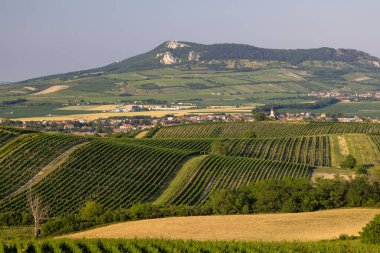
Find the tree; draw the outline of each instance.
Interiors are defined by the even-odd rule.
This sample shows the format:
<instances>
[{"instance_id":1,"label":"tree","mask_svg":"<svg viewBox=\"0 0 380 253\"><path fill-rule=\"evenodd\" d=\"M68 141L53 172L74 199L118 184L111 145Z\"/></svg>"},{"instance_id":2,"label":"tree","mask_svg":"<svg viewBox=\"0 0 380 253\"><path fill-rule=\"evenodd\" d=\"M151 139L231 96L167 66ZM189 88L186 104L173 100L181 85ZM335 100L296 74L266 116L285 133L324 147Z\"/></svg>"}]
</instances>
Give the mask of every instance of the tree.
<instances>
[{"instance_id":1,"label":"tree","mask_svg":"<svg viewBox=\"0 0 380 253\"><path fill-rule=\"evenodd\" d=\"M43 206L42 198L37 194L32 194L32 190L30 188L29 191L27 195L28 203L34 222L34 234L37 239L40 235L41 231L40 226L41 228L41 223L43 220L48 218L48 207L44 205Z\"/></svg>"},{"instance_id":2,"label":"tree","mask_svg":"<svg viewBox=\"0 0 380 253\"><path fill-rule=\"evenodd\" d=\"M228 154L228 148L227 144L220 141L216 141L211 144L211 153L215 155L219 155L224 156Z\"/></svg>"},{"instance_id":3,"label":"tree","mask_svg":"<svg viewBox=\"0 0 380 253\"><path fill-rule=\"evenodd\" d=\"M86 202L84 207L81 208L79 212L80 218L81 220L88 221L92 221L102 214L103 210L102 206L94 201L89 201L87 202Z\"/></svg>"},{"instance_id":4,"label":"tree","mask_svg":"<svg viewBox=\"0 0 380 253\"><path fill-rule=\"evenodd\" d=\"M368 170L367 172L366 166L362 165L358 165L355 167L355 171L356 175L368 175Z\"/></svg>"},{"instance_id":5,"label":"tree","mask_svg":"<svg viewBox=\"0 0 380 253\"><path fill-rule=\"evenodd\" d=\"M341 164L341 167L344 168L349 168L351 169L355 167L357 162L357 160L350 154L348 155L347 155Z\"/></svg>"},{"instance_id":6,"label":"tree","mask_svg":"<svg viewBox=\"0 0 380 253\"><path fill-rule=\"evenodd\" d=\"M259 112L255 114L254 117L256 121L264 121L266 119L266 115L264 114L265 113Z\"/></svg>"}]
</instances>

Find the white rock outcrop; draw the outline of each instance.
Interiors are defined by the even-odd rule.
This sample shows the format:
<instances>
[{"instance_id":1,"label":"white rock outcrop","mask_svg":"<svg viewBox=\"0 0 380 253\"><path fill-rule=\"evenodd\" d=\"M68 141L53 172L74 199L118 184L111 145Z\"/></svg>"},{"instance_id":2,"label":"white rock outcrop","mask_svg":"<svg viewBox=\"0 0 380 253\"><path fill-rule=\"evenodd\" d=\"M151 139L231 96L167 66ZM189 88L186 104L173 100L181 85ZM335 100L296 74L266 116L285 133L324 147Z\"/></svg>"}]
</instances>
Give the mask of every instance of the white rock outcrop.
<instances>
[{"instance_id":1,"label":"white rock outcrop","mask_svg":"<svg viewBox=\"0 0 380 253\"><path fill-rule=\"evenodd\" d=\"M380 62L376 61L372 61L372 63L375 67L379 67L380 69Z\"/></svg>"},{"instance_id":2,"label":"white rock outcrop","mask_svg":"<svg viewBox=\"0 0 380 253\"><path fill-rule=\"evenodd\" d=\"M188 60L191 61L199 61L200 57L199 53L197 53L193 51L191 51L190 53L189 51Z\"/></svg>"},{"instance_id":3,"label":"white rock outcrop","mask_svg":"<svg viewBox=\"0 0 380 253\"><path fill-rule=\"evenodd\" d=\"M166 43L166 47L172 49L180 48L184 47L188 47L190 46L186 44L173 41L169 41Z\"/></svg>"},{"instance_id":4,"label":"white rock outcrop","mask_svg":"<svg viewBox=\"0 0 380 253\"><path fill-rule=\"evenodd\" d=\"M179 59L175 57L169 52L166 52L157 56L162 56L161 60L160 58L160 63L163 64L167 65L168 64L173 64L180 63L180 59Z\"/></svg>"}]
</instances>

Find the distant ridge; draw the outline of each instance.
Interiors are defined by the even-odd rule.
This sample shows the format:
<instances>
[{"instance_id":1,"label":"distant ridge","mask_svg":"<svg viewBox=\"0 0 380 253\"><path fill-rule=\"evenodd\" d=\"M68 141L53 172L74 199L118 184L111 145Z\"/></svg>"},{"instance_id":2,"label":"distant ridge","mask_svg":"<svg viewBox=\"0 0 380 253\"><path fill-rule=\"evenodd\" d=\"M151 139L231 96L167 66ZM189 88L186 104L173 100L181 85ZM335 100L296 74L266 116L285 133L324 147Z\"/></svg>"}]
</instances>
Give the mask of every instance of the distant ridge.
<instances>
[{"instance_id":1,"label":"distant ridge","mask_svg":"<svg viewBox=\"0 0 380 253\"><path fill-rule=\"evenodd\" d=\"M348 63L367 68L374 68L380 69L380 59L365 52L354 49L337 49L326 47L307 49L273 49L261 48L249 45L229 43L205 45L192 42L180 41L166 41L152 50L142 54L135 56L101 67L87 70L83 70L62 74L30 79L47 79L57 77L66 80L80 76L99 76L112 73L120 73L150 69L173 65L189 65L200 64L215 65L215 62L223 67L223 61L232 60L274 61L288 64L292 66L296 66L308 61L327 61Z\"/></svg>"}]
</instances>

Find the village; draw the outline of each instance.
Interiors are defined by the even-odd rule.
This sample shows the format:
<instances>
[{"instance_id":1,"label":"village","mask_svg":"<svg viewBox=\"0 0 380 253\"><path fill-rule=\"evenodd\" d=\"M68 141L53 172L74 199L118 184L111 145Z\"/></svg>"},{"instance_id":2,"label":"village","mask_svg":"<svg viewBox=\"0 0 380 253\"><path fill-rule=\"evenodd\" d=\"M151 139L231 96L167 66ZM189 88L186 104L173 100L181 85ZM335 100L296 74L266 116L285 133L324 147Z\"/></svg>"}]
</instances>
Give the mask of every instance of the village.
<instances>
[{"instance_id":1,"label":"village","mask_svg":"<svg viewBox=\"0 0 380 253\"><path fill-rule=\"evenodd\" d=\"M347 117L340 117L323 113L313 113L309 112L293 113L278 113L272 108L269 112L243 113L214 113L206 114L177 116L169 113L161 117L144 116L143 107L134 107L133 110L141 110L141 116L119 116L107 118L102 118L95 120L54 120L32 121L2 120L1 125L13 126L45 132L58 132L67 133L79 136L95 135L103 137L113 135L129 134L133 137L136 133L152 129L156 127L195 123L214 122L243 122L264 121L262 120L273 121L287 122L296 121L317 121L340 122L380 122L377 118ZM164 110L164 108L159 109Z\"/></svg>"}]
</instances>

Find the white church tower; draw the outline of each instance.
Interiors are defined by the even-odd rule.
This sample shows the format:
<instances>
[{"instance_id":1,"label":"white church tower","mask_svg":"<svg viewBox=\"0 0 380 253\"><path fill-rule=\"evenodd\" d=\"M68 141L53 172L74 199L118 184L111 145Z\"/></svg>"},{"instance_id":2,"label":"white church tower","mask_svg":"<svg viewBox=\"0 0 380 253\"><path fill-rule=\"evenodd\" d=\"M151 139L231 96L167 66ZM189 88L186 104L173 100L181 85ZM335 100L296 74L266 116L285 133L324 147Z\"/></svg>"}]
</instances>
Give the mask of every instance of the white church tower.
<instances>
[{"instance_id":1,"label":"white church tower","mask_svg":"<svg viewBox=\"0 0 380 253\"><path fill-rule=\"evenodd\" d=\"M274 111L273 107L271 107L271 109L269 117L273 119L277 119L277 118Z\"/></svg>"}]
</instances>

